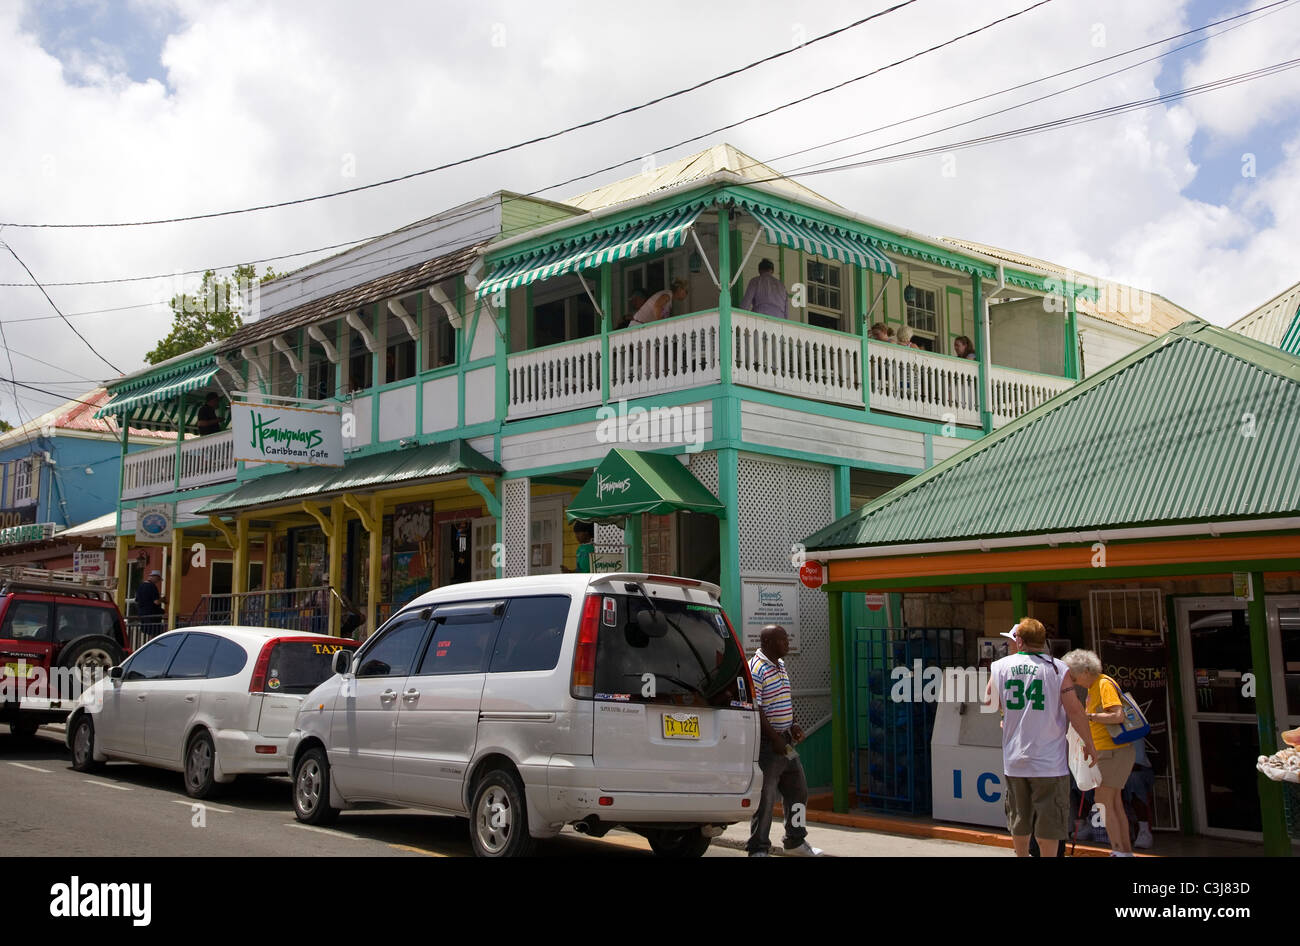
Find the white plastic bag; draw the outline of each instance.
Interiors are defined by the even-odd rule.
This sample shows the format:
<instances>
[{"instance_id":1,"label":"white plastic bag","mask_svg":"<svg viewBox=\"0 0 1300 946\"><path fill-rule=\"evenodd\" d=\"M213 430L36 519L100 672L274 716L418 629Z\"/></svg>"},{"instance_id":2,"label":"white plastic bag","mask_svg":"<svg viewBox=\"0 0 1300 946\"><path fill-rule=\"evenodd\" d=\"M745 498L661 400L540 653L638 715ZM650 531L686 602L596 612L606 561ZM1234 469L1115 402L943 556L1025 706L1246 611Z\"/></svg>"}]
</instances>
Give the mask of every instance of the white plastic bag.
<instances>
[{"instance_id":1,"label":"white plastic bag","mask_svg":"<svg viewBox=\"0 0 1300 946\"><path fill-rule=\"evenodd\" d=\"M1068 758L1070 770L1079 791L1084 792L1097 788L1102 784L1102 774L1099 766L1089 764L1084 757L1082 741L1072 727L1067 731L1068 747Z\"/></svg>"}]
</instances>

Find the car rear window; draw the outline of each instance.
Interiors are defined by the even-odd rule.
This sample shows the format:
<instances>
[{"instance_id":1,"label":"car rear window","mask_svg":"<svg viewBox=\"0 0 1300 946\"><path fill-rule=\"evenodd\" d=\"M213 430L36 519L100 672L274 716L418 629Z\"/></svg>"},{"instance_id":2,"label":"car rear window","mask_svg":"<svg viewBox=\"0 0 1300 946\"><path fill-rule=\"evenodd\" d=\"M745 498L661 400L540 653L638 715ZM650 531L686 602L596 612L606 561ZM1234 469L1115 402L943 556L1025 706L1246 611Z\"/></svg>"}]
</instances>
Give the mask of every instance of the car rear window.
<instances>
[{"instance_id":1,"label":"car rear window","mask_svg":"<svg viewBox=\"0 0 1300 946\"><path fill-rule=\"evenodd\" d=\"M663 614L668 632L661 637L647 636L640 625L638 614L652 608L642 595L602 595L601 620L597 646L594 682L595 699L648 703L726 707L751 704L743 652L737 644L719 607L656 599L653 606Z\"/></svg>"},{"instance_id":2,"label":"car rear window","mask_svg":"<svg viewBox=\"0 0 1300 946\"><path fill-rule=\"evenodd\" d=\"M301 694L307 693L333 675L332 662L334 653L340 649L354 650L358 643L349 641L282 641L276 643L270 656L264 687L266 692Z\"/></svg>"},{"instance_id":3,"label":"car rear window","mask_svg":"<svg viewBox=\"0 0 1300 946\"><path fill-rule=\"evenodd\" d=\"M513 672L551 670L556 666L567 623L571 603L569 596L528 596L510 600L495 643L490 665L490 672Z\"/></svg>"},{"instance_id":4,"label":"car rear window","mask_svg":"<svg viewBox=\"0 0 1300 946\"><path fill-rule=\"evenodd\" d=\"M65 644L86 636L106 636L116 641L123 640L120 630L120 619L116 609L102 606L76 605L60 603L56 609L56 628L54 640L55 644Z\"/></svg>"}]
</instances>

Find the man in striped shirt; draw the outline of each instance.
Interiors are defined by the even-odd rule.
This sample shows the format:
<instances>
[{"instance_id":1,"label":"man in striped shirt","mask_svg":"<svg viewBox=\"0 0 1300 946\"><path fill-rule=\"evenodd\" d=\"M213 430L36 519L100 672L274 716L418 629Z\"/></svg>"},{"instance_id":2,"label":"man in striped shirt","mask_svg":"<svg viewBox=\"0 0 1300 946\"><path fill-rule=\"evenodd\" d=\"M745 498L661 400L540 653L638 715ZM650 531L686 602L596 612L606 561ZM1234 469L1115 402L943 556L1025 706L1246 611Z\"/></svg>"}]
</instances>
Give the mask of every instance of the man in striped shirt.
<instances>
[{"instance_id":1,"label":"man in striped shirt","mask_svg":"<svg viewBox=\"0 0 1300 946\"><path fill-rule=\"evenodd\" d=\"M782 658L789 652L788 632L780 625L768 625L761 632L761 646L749 662L761 727L759 763L763 774L763 786L760 801L751 819L751 833L747 848L749 856L769 856L770 832L773 809L778 793L782 799L785 821L784 852L789 855L818 856L823 852L807 843L806 818L808 791L805 775L794 746L804 738L803 730L794 722L790 680Z\"/></svg>"}]
</instances>

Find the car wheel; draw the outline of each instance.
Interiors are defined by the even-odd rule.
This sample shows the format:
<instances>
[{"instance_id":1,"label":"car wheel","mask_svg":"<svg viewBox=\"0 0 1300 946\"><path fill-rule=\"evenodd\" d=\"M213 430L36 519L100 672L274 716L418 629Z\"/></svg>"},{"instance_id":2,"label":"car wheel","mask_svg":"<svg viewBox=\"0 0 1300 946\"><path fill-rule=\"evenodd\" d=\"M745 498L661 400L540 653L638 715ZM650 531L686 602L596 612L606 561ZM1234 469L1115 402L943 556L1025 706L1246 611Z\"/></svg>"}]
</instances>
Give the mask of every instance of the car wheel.
<instances>
[{"instance_id":1,"label":"car wheel","mask_svg":"<svg viewBox=\"0 0 1300 946\"><path fill-rule=\"evenodd\" d=\"M184 774L185 788L188 795L200 799L212 797L218 791L215 776L216 753L211 736L204 730L193 736L186 750Z\"/></svg>"},{"instance_id":2,"label":"car wheel","mask_svg":"<svg viewBox=\"0 0 1300 946\"><path fill-rule=\"evenodd\" d=\"M16 739L26 741L33 739L40 725L38 720L23 720L12 721L9 725L11 735Z\"/></svg>"},{"instance_id":3,"label":"car wheel","mask_svg":"<svg viewBox=\"0 0 1300 946\"><path fill-rule=\"evenodd\" d=\"M645 834L652 850L657 856L667 858L693 858L703 856L712 841L697 828L684 830L666 830L651 832Z\"/></svg>"},{"instance_id":4,"label":"car wheel","mask_svg":"<svg viewBox=\"0 0 1300 946\"><path fill-rule=\"evenodd\" d=\"M72 766L74 770L81 772L93 772L102 765L94 759L94 727L93 722L89 714L83 712L77 719L72 740Z\"/></svg>"},{"instance_id":5,"label":"car wheel","mask_svg":"<svg viewBox=\"0 0 1300 946\"><path fill-rule=\"evenodd\" d=\"M483 857L518 857L531 855L535 840L530 836L523 789L515 775L508 770L496 769L487 773L477 784L471 808L470 833L475 855Z\"/></svg>"},{"instance_id":6,"label":"car wheel","mask_svg":"<svg viewBox=\"0 0 1300 946\"><path fill-rule=\"evenodd\" d=\"M325 750L317 745L301 755L295 767L293 794L295 815L298 821L311 825L321 825L334 822L338 818L339 809L329 806L329 764Z\"/></svg>"},{"instance_id":7,"label":"car wheel","mask_svg":"<svg viewBox=\"0 0 1300 946\"><path fill-rule=\"evenodd\" d=\"M99 635L77 639L66 645L60 653L58 663L60 667L77 669L80 673L82 686L87 687L107 675L109 669L121 663L125 656L120 645L110 637Z\"/></svg>"}]
</instances>

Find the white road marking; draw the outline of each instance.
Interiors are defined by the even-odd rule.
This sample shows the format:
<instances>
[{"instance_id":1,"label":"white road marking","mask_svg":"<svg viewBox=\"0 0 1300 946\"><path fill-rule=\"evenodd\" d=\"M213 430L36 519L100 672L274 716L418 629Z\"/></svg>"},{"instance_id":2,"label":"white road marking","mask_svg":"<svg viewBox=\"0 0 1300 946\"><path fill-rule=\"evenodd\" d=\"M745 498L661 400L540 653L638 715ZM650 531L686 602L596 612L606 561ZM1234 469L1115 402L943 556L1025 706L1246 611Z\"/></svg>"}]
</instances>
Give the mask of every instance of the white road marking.
<instances>
[{"instance_id":1,"label":"white road marking","mask_svg":"<svg viewBox=\"0 0 1300 946\"><path fill-rule=\"evenodd\" d=\"M51 774L51 770L48 770L38 767L15 762L11 762L8 764L21 768L46 774Z\"/></svg>"},{"instance_id":2,"label":"white road marking","mask_svg":"<svg viewBox=\"0 0 1300 946\"><path fill-rule=\"evenodd\" d=\"M285 826L321 833L342 839L355 840L367 840L367 839L329 829L294 822L292 823L286 823Z\"/></svg>"},{"instance_id":3,"label":"white road marking","mask_svg":"<svg viewBox=\"0 0 1300 946\"><path fill-rule=\"evenodd\" d=\"M226 813L233 813L234 810L220 809L199 801L188 801L177 799L173 799L173 803L186 806L192 809L194 805L203 805L204 809L209 812Z\"/></svg>"},{"instance_id":4,"label":"white road marking","mask_svg":"<svg viewBox=\"0 0 1300 946\"><path fill-rule=\"evenodd\" d=\"M102 787L106 787L118 790L128 791L133 790L129 787L123 786L91 779L83 779L84 782Z\"/></svg>"}]
</instances>

